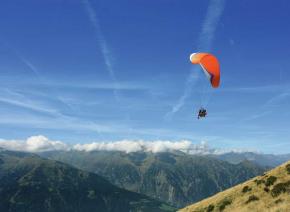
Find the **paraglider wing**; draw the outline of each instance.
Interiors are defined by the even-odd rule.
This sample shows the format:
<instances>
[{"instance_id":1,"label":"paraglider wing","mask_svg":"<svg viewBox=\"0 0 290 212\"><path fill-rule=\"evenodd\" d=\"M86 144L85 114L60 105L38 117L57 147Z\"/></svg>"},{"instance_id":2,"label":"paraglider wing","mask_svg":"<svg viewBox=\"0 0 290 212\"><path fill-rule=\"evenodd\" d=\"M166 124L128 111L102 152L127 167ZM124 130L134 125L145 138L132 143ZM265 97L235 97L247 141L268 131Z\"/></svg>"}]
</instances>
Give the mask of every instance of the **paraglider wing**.
<instances>
[{"instance_id":1,"label":"paraglider wing","mask_svg":"<svg viewBox=\"0 0 290 212\"><path fill-rule=\"evenodd\" d=\"M204 72L210 81L211 85L215 88L219 87L220 81L220 70L219 63L217 58L211 54L207 53L194 53L190 55L190 61L194 64L200 64Z\"/></svg>"}]
</instances>

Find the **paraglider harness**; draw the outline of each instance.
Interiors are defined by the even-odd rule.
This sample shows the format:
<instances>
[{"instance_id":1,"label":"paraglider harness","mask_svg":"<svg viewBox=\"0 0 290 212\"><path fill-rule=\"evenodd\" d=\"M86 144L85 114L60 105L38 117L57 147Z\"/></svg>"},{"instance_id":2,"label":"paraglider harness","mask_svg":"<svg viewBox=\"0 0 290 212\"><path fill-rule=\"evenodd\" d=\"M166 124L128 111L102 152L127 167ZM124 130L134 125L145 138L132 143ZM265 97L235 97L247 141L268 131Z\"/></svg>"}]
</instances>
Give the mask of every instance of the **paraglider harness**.
<instances>
[{"instance_id":1,"label":"paraglider harness","mask_svg":"<svg viewBox=\"0 0 290 212\"><path fill-rule=\"evenodd\" d=\"M199 119L206 116L207 115L207 111L203 108L202 107L199 111L198 115L198 119Z\"/></svg>"}]
</instances>

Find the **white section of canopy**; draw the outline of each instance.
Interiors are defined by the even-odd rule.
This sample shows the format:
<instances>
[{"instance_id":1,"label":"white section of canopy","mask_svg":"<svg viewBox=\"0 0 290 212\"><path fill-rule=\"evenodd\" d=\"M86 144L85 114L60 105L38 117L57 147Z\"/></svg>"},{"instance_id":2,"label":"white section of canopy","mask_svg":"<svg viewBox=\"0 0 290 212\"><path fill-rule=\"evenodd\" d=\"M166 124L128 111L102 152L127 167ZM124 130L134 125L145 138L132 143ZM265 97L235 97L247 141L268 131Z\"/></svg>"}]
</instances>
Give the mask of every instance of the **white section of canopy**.
<instances>
[{"instance_id":1,"label":"white section of canopy","mask_svg":"<svg viewBox=\"0 0 290 212\"><path fill-rule=\"evenodd\" d=\"M196 54L198 53L192 53L190 56L190 61L192 61L192 56L193 58L195 54Z\"/></svg>"},{"instance_id":2,"label":"white section of canopy","mask_svg":"<svg viewBox=\"0 0 290 212\"><path fill-rule=\"evenodd\" d=\"M199 63L202 68L202 69L204 72L209 81L211 82L212 75L206 71L206 70L201 63Z\"/></svg>"}]
</instances>

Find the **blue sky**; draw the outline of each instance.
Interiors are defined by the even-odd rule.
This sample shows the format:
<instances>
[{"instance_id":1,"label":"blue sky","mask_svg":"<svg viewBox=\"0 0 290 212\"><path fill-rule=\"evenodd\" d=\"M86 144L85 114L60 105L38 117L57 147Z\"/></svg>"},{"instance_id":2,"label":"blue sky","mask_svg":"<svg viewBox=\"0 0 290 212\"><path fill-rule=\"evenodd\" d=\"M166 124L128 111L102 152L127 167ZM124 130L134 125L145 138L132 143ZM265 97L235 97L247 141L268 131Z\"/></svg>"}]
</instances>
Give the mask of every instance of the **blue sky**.
<instances>
[{"instance_id":1,"label":"blue sky","mask_svg":"<svg viewBox=\"0 0 290 212\"><path fill-rule=\"evenodd\" d=\"M136 139L151 140L162 139L173 140L188 139L198 143L206 140L209 145L220 148L234 148L253 149L265 152L282 153L290 152L290 133L289 128L290 110L290 75L288 69L290 65L290 38L289 15L290 2L286 0L272 1L241 1L211 0L207 1L177 0L140 1L128 0L52 0L48 1L30 0L1 1L0 10L0 134L2 139L21 139L34 135L42 135L69 143L99 141L112 141L122 139ZM211 89L207 80L200 69L189 63L189 54L200 51L210 51L219 58L221 65L221 85L219 89ZM208 118L201 120L196 119L196 112L202 105L208 109Z\"/></svg>"}]
</instances>

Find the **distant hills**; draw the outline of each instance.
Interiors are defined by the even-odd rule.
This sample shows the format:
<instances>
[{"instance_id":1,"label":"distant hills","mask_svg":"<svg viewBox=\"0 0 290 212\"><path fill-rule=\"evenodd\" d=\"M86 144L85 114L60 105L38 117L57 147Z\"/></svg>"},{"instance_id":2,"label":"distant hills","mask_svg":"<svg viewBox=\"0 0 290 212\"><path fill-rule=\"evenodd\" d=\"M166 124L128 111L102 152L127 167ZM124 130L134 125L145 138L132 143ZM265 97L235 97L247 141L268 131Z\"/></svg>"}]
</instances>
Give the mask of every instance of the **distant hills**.
<instances>
[{"instance_id":1,"label":"distant hills","mask_svg":"<svg viewBox=\"0 0 290 212\"><path fill-rule=\"evenodd\" d=\"M235 211L251 211L255 212L266 211L290 211L290 161L272 170L265 173L264 175L256 177L248 181L238 185L225 191L219 193L211 197L189 206L179 211L186 212L196 212Z\"/></svg>"},{"instance_id":2,"label":"distant hills","mask_svg":"<svg viewBox=\"0 0 290 212\"><path fill-rule=\"evenodd\" d=\"M106 180L98 175L77 169L63 163L45 159L33 154L18 152L8 151L1 149L0 152L0 211L6 212L30 212L48 211L59 212L89 212L98 211L98 212L107 211L174 211L174 208L146 196L125 190L117 187L111 184Z\"/></svg>"},{"instance_id":3,"label":"distant hills","mask_svg":"<svg viewBox=\"0 0 290 212\"><path fill-rule=\"evenodd\" d=\"M262 154L250 152L243 152L239 153L235 152L231 152L223 154L213 155L211 156L234 164L237 164L243 161L247 160L257 164L261 166L267 167L271 167L272 168L282 164L289 160L290 160L290 154L277 155L269 154Z\"/></svg>"},{"instance_id":4,"label":"distant hills","mask_svg":"<svg viewBox=\"0 0 290 212\"><path fill-rule=\"evenodd\" d=\"M59 151L57 152L50 152L42 153L43 156L70 164L78 168L95 173L102 176L117 186L152 197L171 204L177 207L181 207L208 197L253 177L263 173L265 169L247 160L237 164L232 164L210 156L201 156L186 154L182 152L168 152L160 153L142 152L128 153L112 151L93 151L89 152L79 151Z\"/></svg>"}]
</instances>

